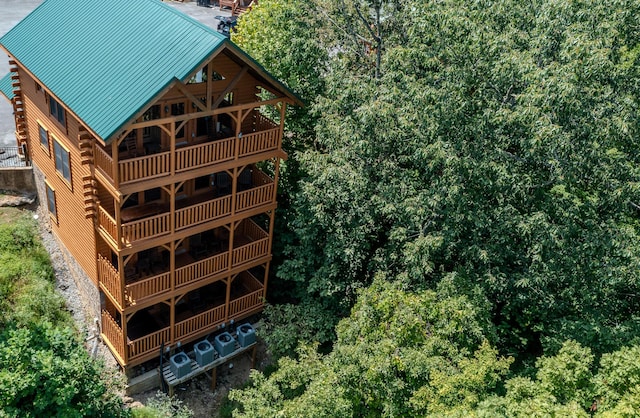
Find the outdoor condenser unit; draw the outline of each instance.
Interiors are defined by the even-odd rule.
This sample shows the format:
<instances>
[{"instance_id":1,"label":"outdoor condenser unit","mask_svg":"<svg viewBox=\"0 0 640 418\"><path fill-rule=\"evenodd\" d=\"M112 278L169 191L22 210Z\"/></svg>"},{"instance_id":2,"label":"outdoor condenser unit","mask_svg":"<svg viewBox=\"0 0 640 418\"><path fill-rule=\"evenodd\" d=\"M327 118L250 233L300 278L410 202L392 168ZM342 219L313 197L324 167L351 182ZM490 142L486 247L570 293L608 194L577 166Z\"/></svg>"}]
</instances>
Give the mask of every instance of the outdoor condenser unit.
<instances>
[{"instance_id":1,"label":"outdoor condenser unit","mask_svg":"<svg viewBox=\"0 0 640 418\"><path fill-rule=\"evenodd\" d=\"M188 374L191 370L191 362L188 356L184 353L180 352L171 356L170 361L170 368L173 374L179 379Z\"/></svg>"},{"instance_id":2,"label":"outdoor condenser unit","mask_svg":"<svg viewBox=\"0 0 640 418\"><path fill-rule=\"evenodd\" d=\"M250 323L246 323L241 325L237 329L237 335L239 343L241 347L247 347L252 344L256 342L256 337L255 330Z\"/></svg>"},{"instance_id":3,"label":"outdoor condenser unit","mask_svg":"<svg viewBox=\"0 0 640 418\"><path fill-rule=\"evenodd\" d=\"M223 332L215 337L214 342L215 349L216 349L222 358L234 352L235 350L235 341L233 337L227 332Z\"/></svg>"},{"instance_id":4,"label":"outdoor condenser unit","mask_svg":"<svg viewBox=\"0 0 640 418\"><path fill-rule=\"evenodd\" d=\"M208 340L204 340L195 344L194 349L196 361L200 367L204 366L214 361L214 348Z\"/></svg>"}]
</instances>

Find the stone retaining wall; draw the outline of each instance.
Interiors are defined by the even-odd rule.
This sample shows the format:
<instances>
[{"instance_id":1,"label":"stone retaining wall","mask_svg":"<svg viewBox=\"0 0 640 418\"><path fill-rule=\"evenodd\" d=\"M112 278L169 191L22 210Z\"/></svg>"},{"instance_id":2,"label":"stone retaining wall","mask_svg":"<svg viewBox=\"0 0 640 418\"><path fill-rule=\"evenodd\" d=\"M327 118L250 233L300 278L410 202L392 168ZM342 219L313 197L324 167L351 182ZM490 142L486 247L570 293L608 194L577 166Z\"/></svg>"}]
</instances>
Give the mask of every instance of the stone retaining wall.
<instances>
[{"instance_id":1,"label":"stone retaining wall","mask_svg":"<svg viewBox=\"0 0 640 418\"><path fill-rule=\"evenodd\" d=\"M36 188L32 167L10 167L8 168L0 168L0 190L15 191L15 192L28 193L35 192Z\"/></svg>"}]
</instances>

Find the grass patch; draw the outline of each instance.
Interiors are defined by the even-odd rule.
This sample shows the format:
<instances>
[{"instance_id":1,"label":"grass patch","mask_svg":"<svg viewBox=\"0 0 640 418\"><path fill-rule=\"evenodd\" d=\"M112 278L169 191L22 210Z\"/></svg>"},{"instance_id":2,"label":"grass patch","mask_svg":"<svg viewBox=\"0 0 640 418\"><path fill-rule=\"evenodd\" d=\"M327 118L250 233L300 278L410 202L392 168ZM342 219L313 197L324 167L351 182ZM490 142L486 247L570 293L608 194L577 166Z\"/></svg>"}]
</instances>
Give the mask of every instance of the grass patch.
<instances>
[{"instance_id":1,"label":"grass patch","mask_svg":"<svg viewBox=\"0 0 640 418\"><path fill-rule=\"evenodd\" d=\"M14 208L0 208L0 416L59 416L70 417L93 416L130 417L130 411L124 408L116 391L121 384L106 371L103 364L90 358L84 347L83 337L76 328L70 314L66 311L63 298L55 290L55 277L48 253L40 241L37 224L30 211L24 211Z\"/></svg>"}]
</instances>

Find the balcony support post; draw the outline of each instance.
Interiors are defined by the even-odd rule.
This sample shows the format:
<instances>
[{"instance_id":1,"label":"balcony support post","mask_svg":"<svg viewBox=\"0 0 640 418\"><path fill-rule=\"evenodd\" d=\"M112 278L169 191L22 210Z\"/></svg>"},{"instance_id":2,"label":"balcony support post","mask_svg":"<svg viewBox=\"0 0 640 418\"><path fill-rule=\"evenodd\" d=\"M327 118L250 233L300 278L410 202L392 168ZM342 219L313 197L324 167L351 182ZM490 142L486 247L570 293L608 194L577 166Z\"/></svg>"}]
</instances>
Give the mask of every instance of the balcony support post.
<instances>
[{"instance_id":1,"label":"balcony support post","mask_svg":"<svg viewBox=\"0 0 640 418\"><path fill-rule=\"evenodd\" d=\"M269 225L268 238L268 242L267 253L271 255L272 249L273 233L274 229L275 211L276 210L273 210L269 211Z\"/></svg>"},{"instance_id":2,"label":"balcony support post","mask_svg":"<svg viewBox=\"0 0 640 418\"><path fill-rule=\"evenodd\" d=\"M232 183L231 204L231 214L232 218L234 216L236 212L237 190L237 177L239 173L237 167L234 167L231 173L230 173L232 177Z\"/></svg>"},{"instance_id":3,"label":"balcony support post","mask_svg":"<svg viewBox=\"0 0 640 418\"><path fill-rule=\"evenodd\" d=\"M169 342L171 345L175 344L175 305L177 301L175 297L171 297L169 305L170 305L170 327Z\"/></svg>"},{"instance_id":4,"label":"balcony support post","mask_svg":"<svg viewBox=\"0 0 640 418\"><path fill-rule=\"evenodd\" d=\"M130 355L128 343L127 324L131 316L127 317L121 311L120 315L121 317L122 331L123 355L124 364L128 364L129 362Z\"/></svg>"},{"instance_id":5,"label":"balcony support post","mask_svg":"<svg viewBox=\"0 0 640 418\"><path fill-rule=\"evenodd\" d=\"M170 280L171 292L173 293L175 290L176 276L175 272L176 268L175 257L175 251L176 243L175 241L171 241L169 250L170 256Z\"/></svg>"},{"instance_id":6,"label":"balcony support post","mask_svg":"<svg viewBox=\"0 0 640 418\"><path fill-rule=\"evenodd\" d=\"M284 129L285 114L286 112L287 102L281 102L280 111L280 120L278 138L278 150L282 149L282 144ZM276 172L277 174L277 169Z\"/></svg>"},{"instance_id":7,"label":"balcony support post","mask_svg":"<svg viewBox=\"0 0 640 418\"><path fill-rule=\"evenodd\" d=\"M175 232L176 216L175 208L176 194L176 190L175 183L172 182L170 188L169 192L170 198L170 229L172 236Z\"/></svg>"},{"instance_id":8,"label":"balcony support post","mask_svg":"<svg viewBox=\"0 0 640 418\"><path fill-rule=\"evenodd\" d=\"M263 300L266 296L267 288L269 273L270 265L270 261L267 261L265 267L265 275L263 279Z\"/></svg>"},{"instance_id":9,"label":"balcony support post","mask_svg":"<svg viewBox=\"0 0 640 418\"><path fill-rule=\"evenodd\" d=\"M119 141L113 141L111 147L112 145L112 166L113 180L115 188L118 189L119 187L119 164L118 145Z\"/></svg>"},{"instance_id":10,"label":"balcony support post","mask_svg":"<svg viewBox=\"0 0 640 418\"><path fill-rule=\"evenodd\" d=\"M279 176L280 158L275 157L277 158L273 159L275 160L274 165L275 163L274 178L274 182L273 180L274 187L272 201L273 204L277 203L277 190L278 186Z\"/></svg>"},{"instance_id":11,"label":"balcony support post","mask_svg":"<svg viewBox=\"0 0 640 418\"><path fill-rule=\"evenodd\" d=\"M125 274L125 264L128 260L125 261L124 257L120 254L118 254L118 267L119 287L120 293L119 297L121 306L121 309L124 309L126 305L125 294L126 279Z\"/></svg>"},{"instance_id":12,"label":"balcony support post","mask_svg":"<svg viewBox=\"0 0 640 418\"><path fill-rule=\"evenodd\" d=\"M228 270L232 270L233 266L233 259L234 239L235 229L239 223L240 222L234 221L232 221L230 225L229 235L228 252L229 257L228 262Z\"/></svg>"},{"instance_id":13,"label":"balcony support post","mask_svg":"<svg viewBox=\"0 0 640 418\"><path fill-rule=\"evenodd\" d=\"M241 123L240 119L240 115L241 111L238 111L238 117L233 117L236 121L236 129L234 141L234 160L238 160L239 158L240 143L241 139L240 123Z\"/></svg>"},{"instance_id":14,"label":"balcony support post","mask_svg":"<svg viewBox=\"0 0 640 418\"><path fill-rule=\"evenodd\" d=\"M226 280L227 287L226 288L225 309L225 317L224 321L225 323L229 321L230 311L230 295L231 285L234 278L233 276L229 276Z\"/></svg>"}]
</instances>

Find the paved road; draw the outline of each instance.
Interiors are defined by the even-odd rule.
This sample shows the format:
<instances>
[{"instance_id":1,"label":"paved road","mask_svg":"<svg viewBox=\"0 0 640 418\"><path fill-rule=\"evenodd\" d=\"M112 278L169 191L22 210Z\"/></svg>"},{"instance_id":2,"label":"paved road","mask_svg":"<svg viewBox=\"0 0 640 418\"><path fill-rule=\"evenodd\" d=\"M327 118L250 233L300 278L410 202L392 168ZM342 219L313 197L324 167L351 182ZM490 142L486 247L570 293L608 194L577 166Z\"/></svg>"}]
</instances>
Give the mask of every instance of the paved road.
<instances>
[{"instance_id":1,"label":"paved road","mask_svg":"<svg viewBox=\"0 0 640 418\"><path fill-rule=\"evenodd\" d=\"M42 0L0 0L0 37L7 32L42 2ZM227 10L220 11L218 7L207 8L198 6L196 1L181 3L182 2L167 1L167 3L188 15L211 27L216 28L218 22L215 18L216 15L222 15L229 16L230 12ZM0 95L0 146L16 146L14 131L15 127L12 114L12 107L4 97ZM8 59L4 53L0 53L0 77L6 74L9 70Z\"/></svg>"}]
</instances>

